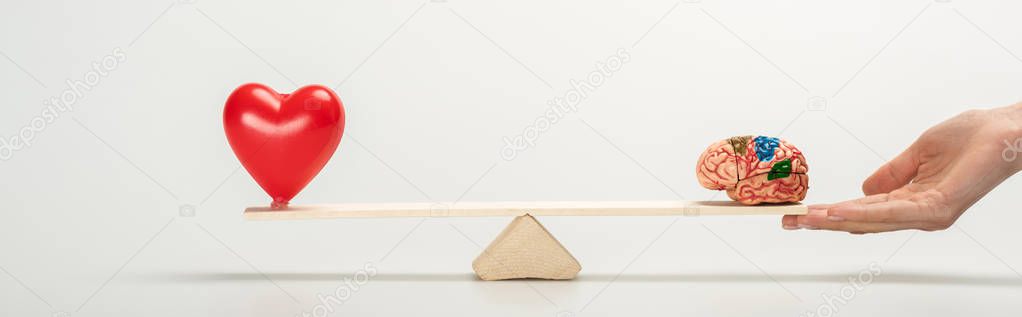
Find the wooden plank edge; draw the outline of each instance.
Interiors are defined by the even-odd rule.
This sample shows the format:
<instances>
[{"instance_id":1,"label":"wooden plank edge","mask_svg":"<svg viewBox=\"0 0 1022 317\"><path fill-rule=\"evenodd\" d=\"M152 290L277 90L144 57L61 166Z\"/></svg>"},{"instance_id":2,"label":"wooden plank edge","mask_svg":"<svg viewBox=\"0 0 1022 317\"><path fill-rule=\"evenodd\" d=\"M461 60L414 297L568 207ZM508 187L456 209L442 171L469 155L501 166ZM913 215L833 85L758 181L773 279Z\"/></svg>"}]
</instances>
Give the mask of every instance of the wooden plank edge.
<instances>
[{"instance_id":1,"label":"wooden plank edge","mask_svg":"<svg viewBox=\"0 0 1022 317\"><path fill-rule=\"evenodd\" d=\"M484 202L448 204L442 203L388 203L291 206L285 209L272 209L268 207L248 207L243 214L246 220L292 220L315 219L353 218L422 217L483 217L520 216L528 214L535 216L693 216L716 215L803 215L808 213L808 207L801 204L777 204L745 206L730 202L687 202L669 201L667 202Z\"/></svg>"}]
</instances>

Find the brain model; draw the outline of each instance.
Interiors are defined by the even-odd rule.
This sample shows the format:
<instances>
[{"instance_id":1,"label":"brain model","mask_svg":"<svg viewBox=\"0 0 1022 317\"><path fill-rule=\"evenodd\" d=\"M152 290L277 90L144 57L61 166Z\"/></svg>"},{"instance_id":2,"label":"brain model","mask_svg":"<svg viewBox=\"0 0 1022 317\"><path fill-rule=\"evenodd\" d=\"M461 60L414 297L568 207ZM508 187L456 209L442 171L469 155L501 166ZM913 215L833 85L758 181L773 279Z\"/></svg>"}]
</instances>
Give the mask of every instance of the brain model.
<instances>
[{"instance_id":1,"label":"brain model","mask_svg":"<svg viewBox=\"0 0 1022 317\"><path fill-rule=\"evenodd\" d=\"M750 205L765 203L797 202L803 200L808 188L808 167L802 152L786 141L776 138L761 136L737 136L714 143L701 156L697 164L697 177L703 187L715 190L726 190L730 198L743 204Z\"/></svg>"}]
</instances>

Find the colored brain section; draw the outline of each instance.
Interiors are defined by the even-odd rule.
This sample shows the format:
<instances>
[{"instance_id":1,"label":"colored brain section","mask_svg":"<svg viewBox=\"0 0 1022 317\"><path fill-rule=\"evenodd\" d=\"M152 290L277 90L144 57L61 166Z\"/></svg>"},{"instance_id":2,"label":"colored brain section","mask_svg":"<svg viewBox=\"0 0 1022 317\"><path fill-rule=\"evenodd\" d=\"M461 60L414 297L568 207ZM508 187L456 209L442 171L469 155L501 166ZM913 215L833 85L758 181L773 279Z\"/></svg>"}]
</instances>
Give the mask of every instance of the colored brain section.
<instances>
[{"instance_id":1,"label":"colored brain section","mask_svg":"<svg viewBox=\"0 0 1022 317\"><path fill-rule=\"evenodd\" d=\"M765 203L774 203L797 202L804 199L808 188L808 167L801 151L786 141L777 138L762 136L736 136L714 143L703 152L697 164L697 178L703 187L715 190L725 190L730 198L743 204L750 205Z\"/></svg>"}]
</instances>

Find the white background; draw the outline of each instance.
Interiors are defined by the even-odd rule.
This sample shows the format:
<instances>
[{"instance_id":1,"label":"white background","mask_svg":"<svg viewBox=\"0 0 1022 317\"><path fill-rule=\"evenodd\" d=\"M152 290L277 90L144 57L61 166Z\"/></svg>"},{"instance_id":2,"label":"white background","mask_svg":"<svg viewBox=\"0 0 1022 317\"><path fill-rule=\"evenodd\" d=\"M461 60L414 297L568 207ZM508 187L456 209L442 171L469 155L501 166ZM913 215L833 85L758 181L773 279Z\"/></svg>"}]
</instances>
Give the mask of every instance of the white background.
<instances>
[{"instance_id":1,"label":"white background","mask_svg":"<svg viewBox=\"0 0 1022 317\"><path fill-rule=\"evenodd\" d=\"M220 116L226 94L243 82L262 82L285 92L313 82L335 87L347 110L347 130L335 157L293 203L539 200L657 200L722 198L698 186L692 171L698 155L709 143L736 134L782 135L807 153L812 187L806 202L820 203L857 197L862 179L933 124L969 108L1003 106L1022 99L1022 4L1012 1L440 1L289 1L271 2L199 0L195 2L141 1L5 1L0 4L0 136L10 139L42 112L45 100L56 97L118 47L127 58L61 116L34 135L31 144L0 164L0 316L204 315L293 316L316 309L317 295L332 293L368 262L379 272L329 315L454 315L519 316L650 315L683 316L735 314L788 317L837 309L837 315L1018 315L1022 288L1018 200L1022 182L1012 178L977 204L949 230L857 236L840 233L781 230L779 217L540 218L584 265L579 279L568 282L482 282L474 280L469 263L510 219L374 219L295 222L245 222L242 208L269 200L239 165L224 138ZM633 58L570 113L511 161L500 159L503 137L518 135L547 109L546 101L570 91L569 79L581 80L621 47ZM835 296L874 262L883 272L846 301L827 303L823 296ZM822 111L807 110L814 95L827 103Z\"/></svg>"}]
</instances>

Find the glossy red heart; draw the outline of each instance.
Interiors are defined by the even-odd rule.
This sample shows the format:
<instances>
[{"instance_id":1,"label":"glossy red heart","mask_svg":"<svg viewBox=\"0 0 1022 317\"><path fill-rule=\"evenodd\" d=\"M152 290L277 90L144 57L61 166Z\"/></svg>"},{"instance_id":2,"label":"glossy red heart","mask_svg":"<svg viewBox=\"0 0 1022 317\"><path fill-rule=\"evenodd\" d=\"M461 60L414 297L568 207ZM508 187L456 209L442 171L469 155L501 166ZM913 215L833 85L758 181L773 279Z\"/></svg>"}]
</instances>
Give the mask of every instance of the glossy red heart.
<instances>
[{"instance_id":1,"label":"glossy red heart","mask_svg":"<svg viewBox=\"0 0 1022 317\"><path fill-rule=\"evenodd\" d=\"M224 127L228 141L238 159L248 172L273 200L272 206L282 208L317 175L334 153L342 136L344 127L344 112L342 103L336 94L327 87L316 85L303 86L291 94L280 94L263 84L249 83L236 88L227 99L224 110Z\"/></svg>"}]
</instances>

